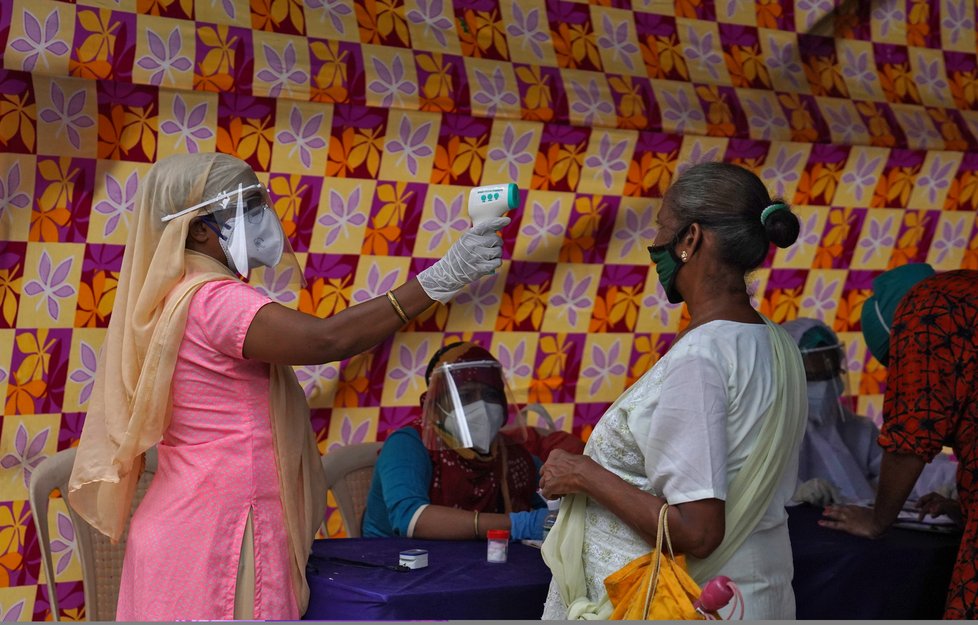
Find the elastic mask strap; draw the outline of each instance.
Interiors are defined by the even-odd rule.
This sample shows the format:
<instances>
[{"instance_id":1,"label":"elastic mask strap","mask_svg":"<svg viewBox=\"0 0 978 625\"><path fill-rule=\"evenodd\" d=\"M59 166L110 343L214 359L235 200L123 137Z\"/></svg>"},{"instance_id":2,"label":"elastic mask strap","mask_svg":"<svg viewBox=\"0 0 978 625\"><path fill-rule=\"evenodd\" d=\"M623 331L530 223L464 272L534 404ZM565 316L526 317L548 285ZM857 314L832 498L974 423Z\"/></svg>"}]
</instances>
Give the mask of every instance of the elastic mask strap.
<instances>
[{"instance_id":1,"label":"elastic mask strap","mask_svg":"<svg viewBox=\"0 0 978 625\"><path fill-rule=\"evenodd\" d=\"M886 331L889 336L891 333L890 327L887 324L881 312L879 305L878 300L873 301L875 312L882 326Z\"/></svg>"},{"instance_id":2,"label":"elastic mask strap","mask_svg":"<svg viewBox=\"0 0 978 625\"><path fill-rule=\"evenodd\" d=\"M238 272L242 275L247 276L248 268L246 234L243 230L232 237L229 246L229 254L232 258ZM237 192L237 202L234 223L235 228L244 228L244 214L243 185L239 184ZM238 267L239 261L244 263L243 267Z\"/></svg>"}]
</instances>

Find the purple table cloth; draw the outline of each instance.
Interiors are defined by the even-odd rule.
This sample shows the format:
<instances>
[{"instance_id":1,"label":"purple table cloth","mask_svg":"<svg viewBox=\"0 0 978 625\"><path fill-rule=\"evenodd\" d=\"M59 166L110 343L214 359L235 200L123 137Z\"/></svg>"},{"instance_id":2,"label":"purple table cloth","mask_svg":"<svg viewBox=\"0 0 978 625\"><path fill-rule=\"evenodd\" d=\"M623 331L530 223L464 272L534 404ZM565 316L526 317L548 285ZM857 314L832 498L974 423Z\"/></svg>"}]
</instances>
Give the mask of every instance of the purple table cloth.
<instances>
[{"instance_id":1,"label":"purple table cloth","mask_svg":"<svg viewBox=\"0 0 978 625\"><path fill-rule=\"evenodd\" d=\"M551 576L538 549L510 542L507 563L487 563L487 541L436 541L401 538L318 539L314 544L307 571L311 597L308 609L303 618L307 620L461 620L540 619ZM387 566L397 565L400 551L414 548L428 549L429 567L402 572L379 567L361 567L328 558L340 558Z\"/></svg>"}]
</instances>

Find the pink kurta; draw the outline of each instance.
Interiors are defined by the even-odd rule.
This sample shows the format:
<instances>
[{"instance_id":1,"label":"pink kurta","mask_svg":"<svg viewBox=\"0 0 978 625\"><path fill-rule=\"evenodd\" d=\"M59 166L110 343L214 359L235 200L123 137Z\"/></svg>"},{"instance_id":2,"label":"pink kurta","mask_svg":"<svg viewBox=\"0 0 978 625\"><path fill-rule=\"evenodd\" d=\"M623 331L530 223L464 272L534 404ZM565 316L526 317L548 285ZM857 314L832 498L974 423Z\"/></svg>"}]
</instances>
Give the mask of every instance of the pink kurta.
<instances>
[{"instance_id":1,"label":"pink kurta","mask_svg":"<svg viewBox=\"0 0 978 625\"><path fill-rule=\"evenodd\" d=\"M269 365L242 357L243 339L256 312L270 300L242 282L227 280L207 283L193 296L173 378L173 406L171 422L158 446L159 464L154 480L132 519L125 555L117 615L117 620L233 619L238 561L249 510L253 513L255 568L254 619L297 619L299 615L290 579L290 553L281 500L269 410Z\"/></svg>"}]
</instances>

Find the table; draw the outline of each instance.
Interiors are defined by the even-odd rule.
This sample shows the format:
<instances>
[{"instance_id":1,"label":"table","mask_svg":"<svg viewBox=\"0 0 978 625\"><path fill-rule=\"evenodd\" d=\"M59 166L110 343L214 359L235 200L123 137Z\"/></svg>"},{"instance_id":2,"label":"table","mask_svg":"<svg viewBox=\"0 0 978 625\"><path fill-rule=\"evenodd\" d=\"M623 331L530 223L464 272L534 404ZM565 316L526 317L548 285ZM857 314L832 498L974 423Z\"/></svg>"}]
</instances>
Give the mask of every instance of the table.
<instances>
[{"instance_id":1,"label":"table","mask_svg":"<svg viewBox=\"0 0 978 625\"><path fill-rule=\"evenodd\" d=\"M943 612L946 594L961 535L891 528L880 539L870 540L818 526L822 508L803 505L789 508L789 529L793 552L796 613L798 619L941 619Z\"/></svg>"},{"instance_id":2,"label":"table","mask_svg":"<svg viewBox=\"0 0 978 625\"><path fill-rule=\"evenodd\" d=\"M538 620L542 614L551 576L539 549L511 541L507 563L492 564L486 561L487 541L436 541L394 537L378 538L329 539L315 541L307 570L307 577L310 588L310 603L304 619L309 620L499 620L503 619ZM417 547L429 551L428 568L399 572L381 568L365 568L326 559L332 557L386 565L397 565L400 551Z\"/></svg>"}]
</instances>

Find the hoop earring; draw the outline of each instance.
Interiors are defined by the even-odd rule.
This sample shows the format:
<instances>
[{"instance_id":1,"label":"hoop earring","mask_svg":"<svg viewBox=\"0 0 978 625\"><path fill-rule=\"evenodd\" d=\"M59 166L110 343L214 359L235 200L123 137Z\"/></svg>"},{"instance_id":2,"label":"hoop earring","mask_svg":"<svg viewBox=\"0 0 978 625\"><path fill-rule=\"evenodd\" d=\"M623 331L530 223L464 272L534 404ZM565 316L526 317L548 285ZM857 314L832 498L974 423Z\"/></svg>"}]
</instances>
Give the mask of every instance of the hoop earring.
<instances>
[{"instance_id":1,"label":"hoop earring","mask_svg":"<svg viewBox=\"0 0 978 625\"><path fill-rule=\"evenodd\" d=\"M682 261L684 263L688 261L688 254L686 250L682 250L684 251L681 251L680 257Z\"/></svg>"}]
</instances>

